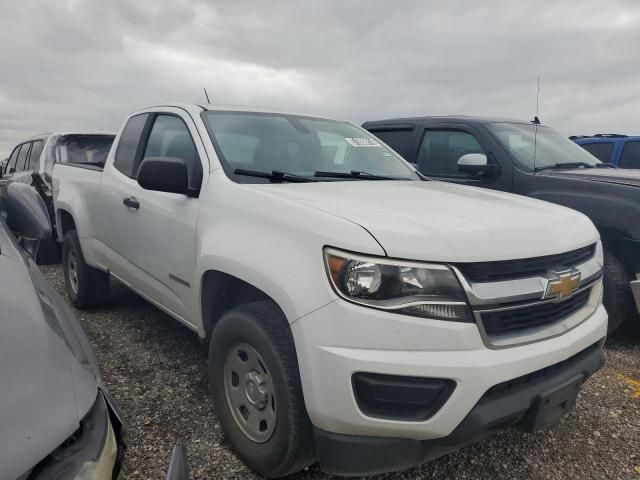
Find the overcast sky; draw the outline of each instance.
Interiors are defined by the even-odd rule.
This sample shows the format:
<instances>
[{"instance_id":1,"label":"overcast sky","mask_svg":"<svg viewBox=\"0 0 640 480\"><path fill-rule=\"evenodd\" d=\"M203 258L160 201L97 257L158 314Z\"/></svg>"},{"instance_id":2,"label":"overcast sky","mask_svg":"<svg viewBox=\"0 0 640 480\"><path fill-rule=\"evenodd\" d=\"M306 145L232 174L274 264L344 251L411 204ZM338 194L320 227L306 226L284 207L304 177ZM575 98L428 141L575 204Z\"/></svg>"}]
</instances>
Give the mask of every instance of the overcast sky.
<instances>
[{"instance_id":1,"label":"overcast sky","mask_svg":"<svg viewBox=\"0 0 640 480\"><path fill-rule=\"evenodd\" d=\"M168 102L204 102L202 87L207 87L213 103L252 105L334 116L354 121L415 114L483 114L532 119L536 105L536 76L541 75L541 120L566 134L608 132L640 134L640 1L433 1L260 1L54 0L0 0L0 156L7 157L12 146L28 135L49 130L118 129L126 113L141 107Z\"/></svg>"}]
</instances>

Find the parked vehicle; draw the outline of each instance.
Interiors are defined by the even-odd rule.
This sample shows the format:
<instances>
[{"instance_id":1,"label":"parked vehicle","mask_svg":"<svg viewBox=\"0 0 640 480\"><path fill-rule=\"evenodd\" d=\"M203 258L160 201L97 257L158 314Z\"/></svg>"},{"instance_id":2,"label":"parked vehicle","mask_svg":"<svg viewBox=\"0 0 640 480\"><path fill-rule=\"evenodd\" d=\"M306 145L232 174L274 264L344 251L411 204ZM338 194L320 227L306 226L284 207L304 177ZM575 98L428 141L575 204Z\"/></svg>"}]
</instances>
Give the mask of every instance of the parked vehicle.
<instances>
[{"instance_id":1,"label":"parked vehicle","mask_svg":"<svg viewBox=\"0 0 640 480\"><path fill-rule=\"evenodd\" d=\"M640 136L630 136L618 134L598 134L590 136L573 136L569 138L579 145L601 161L606 163L610 163L624 169L640 169Z\"/></svg>"},{"instance_id":2,"label":"parked vehicle","mask_svg":"<svg viewBox=\"0 0 640 480\"><path fill-rule=\"evenodd\" d=\"M0 343L0 479L33 480L59 478L110 480L117 477L124 451L122 417L118 406L102 383L95 355L80 325L69 308L42 276L34 261L40 240L48 238L51 228L44 203L34 190L24 184L16 183L8 187L7 218L0 216ZM9 229L19 234L18 239L14 238Z\"/></svg>"},{"instance_id":3,"label":"parked vehicle","mask_svg":"<svg viewBox=\"0 0 640 480\"><path fill-rule=\"evenodd\" d=\"M325 472L359 475L406 468L442 455L499 428L514 427L531 432L556 420L573 407L581 384L602 365L607 316L601 304L602 250L594 224L577 211L523 197L423 180L414 168L360 127L342 121L250 109L179 105L148 108L131 114L118 135L102 171L73 163L54 166L53 190L67 289L74 304L83 309L107 300L110 274L210 342L209 375L214 403L225 434L243 461L265 476L275 477L297 472L317 459Z\"/></svg>"},{"instance_id":4,"label":"parked vehicle","mask_svg":"<svg viewBox=\"0 0 640 480\"><path fill-rule=\"evenodd\" d=\"M59 132L35 136L21 143L13 149L7 164L0 173L0 201L6 200L6 188L13 182L25 183L34 187L45 202L54 228L54 236L50 239L44 240L40 246L38 264L55 263L59 262L59 251L58 240L55 236L55 216L53 212L53 203L51 195L51 174L54 164L58 162L69 163L80 163L92 166L103 165L112 143L115 135L111 133L101 132L76 133L72 132Z\"/></svg>"},{"instance_id":5,"label":"parked vehicle","mask_svg":"<svg viewBox=\"0 0 640 480\"><path fill-rule=\"evenodd\" d=\"M640 182L640 172L619 170L601 162L550 128L532 123L501 119L460 116L456 117L418 117L367 122L362 126L393 148L428 177L457 184L477 186L514 193L555 203L575 209L587 215L598 228L603 241L605 262L604 277L604 304L609 314L609 332L628 319L637 320L640 303L640 204L638 197Z\"/></svg>"}]
</instances>

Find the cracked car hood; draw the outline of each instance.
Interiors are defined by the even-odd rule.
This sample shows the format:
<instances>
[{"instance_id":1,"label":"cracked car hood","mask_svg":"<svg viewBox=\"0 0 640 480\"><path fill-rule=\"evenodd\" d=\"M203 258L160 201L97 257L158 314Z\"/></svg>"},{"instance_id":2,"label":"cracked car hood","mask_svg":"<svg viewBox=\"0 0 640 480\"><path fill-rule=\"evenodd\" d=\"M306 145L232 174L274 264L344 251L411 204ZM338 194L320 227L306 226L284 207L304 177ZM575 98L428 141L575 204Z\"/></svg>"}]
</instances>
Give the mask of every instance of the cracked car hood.
<instances>
[{"instance_id":1,"label":"cracked car hood","mask_svg":"<svg viewBox=\"0 0 640 480\"><path fill-rule=\"evenodd\" d=\"M28 471L66 440L79 426L80 419L87 413L95 400L98 386L97 365L92 351L83 344L86 340L75 317L43 278L35 264L19 252L4 223L0 221L0 360L0 478L16 478Z\"/></svg>"}]
</instances>

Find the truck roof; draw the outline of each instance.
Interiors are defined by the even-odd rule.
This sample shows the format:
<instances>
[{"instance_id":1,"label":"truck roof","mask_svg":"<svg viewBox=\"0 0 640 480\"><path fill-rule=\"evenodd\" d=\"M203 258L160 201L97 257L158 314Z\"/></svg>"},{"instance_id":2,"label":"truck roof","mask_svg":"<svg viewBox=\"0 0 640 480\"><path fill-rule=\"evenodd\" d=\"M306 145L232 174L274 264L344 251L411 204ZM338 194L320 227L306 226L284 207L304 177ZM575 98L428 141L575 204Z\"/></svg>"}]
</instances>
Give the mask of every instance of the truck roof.
<instances>
[{"instance_id":1,"label":"truck roof","mask_svg":"<svg viewBox=\"0 0 640 480\"><path fill-rule=\"evenodd\" d=\"M109 131L98 130L94 131L67 131L49 132L37 134L29 137L21 141L20 143L31 141L35 140L44 139L53 135L58 135L62 136L69 135L104 135L115 136L115 133Z\"/></svg>"},{"instance_id":2,"label":"truck roof","mask_svg":"<svg viewBox=\"0 0 640 480\"><path fill-rule=\"evenodd\" d=\"M532 122L505 117L476 116L462 115L444 115L442 116L426 116L404 117L372 121L366 121L363 125L368 127L393 123L414 123L426 120L435 120L444 123L452 122L483 124L494 123L507 123L530 124Z\"/></svg>"},{"instance_id":3,"label":"truck roof","mask_svg":"<svg viewBox=\"0 0 640 480\"><path fill-rule=\"evenodd\" d=\"M267 107L250 106L242 105L218 104L196 104L174 103L167 103L143 108L131 113L136 114L159 108L167 107L178 108L187 111L192 114L197 115L203 111L223 111L246 112L271 113L300 116L312 118L337 120L342 121L344 119L337 119L333 117L327 117L305 113L283 110Z\"/></svg>"}]
</instances>

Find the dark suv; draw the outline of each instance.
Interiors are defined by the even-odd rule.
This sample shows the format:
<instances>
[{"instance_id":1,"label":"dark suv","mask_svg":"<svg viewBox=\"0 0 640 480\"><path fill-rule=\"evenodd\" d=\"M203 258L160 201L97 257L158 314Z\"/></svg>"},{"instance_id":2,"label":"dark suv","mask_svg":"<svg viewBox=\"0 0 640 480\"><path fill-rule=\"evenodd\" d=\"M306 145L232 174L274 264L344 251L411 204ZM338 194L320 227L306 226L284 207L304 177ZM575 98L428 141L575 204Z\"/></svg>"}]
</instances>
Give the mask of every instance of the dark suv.
<instances>
[{"instance_id":1,"label":"dark suv","mask_svg":"<svg viewBox=\"0 0 640 480\"><path fill-rule=\"evenodd\" d=\"M599 229L605 248L604 303L609 313L609 331L613 330L629 317L637 318L637 309L640 304L640 224L640 171L618 169L599 160L550 128L537 123L502 119L461 116L404 118L366 122L363 126L411 162L426 176L439 180L521 194L570 207L587 215Z\"/></svg>"}]
</instances>

